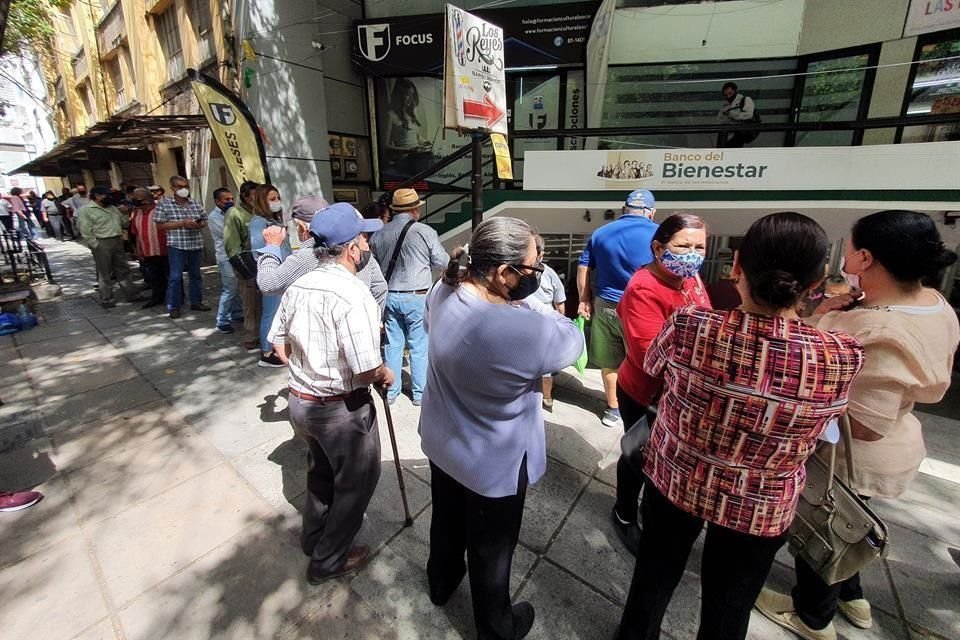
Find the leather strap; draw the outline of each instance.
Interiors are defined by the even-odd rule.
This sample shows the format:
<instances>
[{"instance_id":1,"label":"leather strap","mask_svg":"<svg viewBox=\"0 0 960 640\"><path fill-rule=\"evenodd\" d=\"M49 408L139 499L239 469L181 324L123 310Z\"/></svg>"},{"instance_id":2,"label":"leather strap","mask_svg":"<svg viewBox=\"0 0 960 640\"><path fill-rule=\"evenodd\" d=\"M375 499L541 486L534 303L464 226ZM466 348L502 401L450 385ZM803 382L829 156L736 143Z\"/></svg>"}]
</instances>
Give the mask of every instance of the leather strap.
<instances>
[{"instance_id":1,"label":"leather strap","mask_svg":"<svg viewBox=\"0 0 960 640\"><path fill-rule=\"evenodd\" d=\"M406 235L410 228L416 221L411 219L403 228L399 236L386 271L384 274L384 278L388 286L400 254L401 249Z\"/></svg>"}]
</instances>

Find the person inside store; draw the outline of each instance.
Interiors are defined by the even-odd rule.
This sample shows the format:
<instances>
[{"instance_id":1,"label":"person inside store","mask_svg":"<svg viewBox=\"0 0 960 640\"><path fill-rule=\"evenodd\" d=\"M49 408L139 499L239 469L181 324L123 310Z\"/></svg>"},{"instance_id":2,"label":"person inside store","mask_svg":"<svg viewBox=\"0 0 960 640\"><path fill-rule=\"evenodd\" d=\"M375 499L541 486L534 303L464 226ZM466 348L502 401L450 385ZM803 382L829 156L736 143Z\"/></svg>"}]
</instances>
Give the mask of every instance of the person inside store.
<instances>
[{"instance_id":1,"label":"person inside store","mask_svg":"<svg viewBox=\"0 0 960 640\"><path fill-rule=\"evenodd\" d=\"M852 488L863 496L893 499L907 491L926 455L920 422L913 412L915 403L937 403L943 398L951 382L951 372L960 334L956 313L938 291L922 284L926 280L939 281L944 270L957 262L956 252L946 248L932 219L924 213L890 210L866 216L855 223L846 242L842 270L852 291L827 297L810 319L820 330L845 332L860 341L865 351L865 366L851 388L849 405L854 469L848 470L842 442L836 457L837 477L851 479ZM834 640L837 636L832 620L838 610L855 626L866 630L872 626L872 610L861 586L859 573L835 585L827 585L801 557L795 563L797 583L789 596L765 588L755 605L762 614L805 639Z\"/></svg>"},{"instance_id":2,"label":"person inside store","mask_svg":"<svg viewBox=\"0 0 960 640\"><path fill-rule=\"evenodd\" d=\"M510 572L521 524L527 487L542 478L546 465L545 432L541 409L540 378L574 363L584 348L583 336L574 323L551 307L528 299L538 288L542 267L537 261L536 232L521 219L497 216L478 225L468 245L454 250L442 280L428 293L426 318L429 340L428 371L420 424L422 447L430 462L432 510L427 570L431 603L443 607L468 572L474 618L479 639L517 640L528 635L534 619L534 609L528 602L510 603Z\"/></svg>"},{"instance_id":3,"label":"person inside store","mask_svg":"<svg viewBox=\"0 0 960 640\"><path fill-rule=\"evenodd\" d=\"M617 637L621 640L656 639L673 593L683 576L691 549L705 525L707 530L700 567L702 592L698 639L736 640L745 639L751 611L777 553L786 540L805 477L804 464L829 424L844 413L850 386L863 365L863 349L853 337L808 326L795 314L798 301L823 280L830 244L823 228L810 218L791 211L764 216L751 225L734 257L734 276L743 301L739 308L727 312L686 305L670 317L650 345L643 362L646 374L664 381L656 419L644 451L645 485L641 508L643 525L634 573Z\"/></svg>"},{"instance_id":4,"label":"person inside store","mask_svg":"<svg viewBox=\"0 0 960 640\"><path fill-rule=\"evenodd\" d=\"M707 230L702 219L692 214L680 213L666 218L657 229L651 244L654 261L637 271L630 280L616 309L622 324L626 355L618 376L616 389L625 433L635 428L647 431L655 417L649 409L660 392L661 382L644 371L643 364L648 348L667 320L678 308L691 305L710 309L711 304L699 275L706 254ZM642 448L622 454L617 463L617 498L611 513L611 519L618 537L631 553L636 555L640 537L638 502L643 485L643 467Z\"/></svg>"},{"instance_id":5,"label":"person inside store","mask_svg":"<svg viewBox=\"0 0 960 640\"><path fill-rule=\"evenodd\" d=\"M740 126L752 122L758 122L753 99L739 92L738 86L733 82L726 82L722 87L723 102L718 113L718 121ZM718 146L728 148L741 148L758 137L758 131L735 131L731 132L721 131L718 137Z\"/></svg>"}]
</instances>

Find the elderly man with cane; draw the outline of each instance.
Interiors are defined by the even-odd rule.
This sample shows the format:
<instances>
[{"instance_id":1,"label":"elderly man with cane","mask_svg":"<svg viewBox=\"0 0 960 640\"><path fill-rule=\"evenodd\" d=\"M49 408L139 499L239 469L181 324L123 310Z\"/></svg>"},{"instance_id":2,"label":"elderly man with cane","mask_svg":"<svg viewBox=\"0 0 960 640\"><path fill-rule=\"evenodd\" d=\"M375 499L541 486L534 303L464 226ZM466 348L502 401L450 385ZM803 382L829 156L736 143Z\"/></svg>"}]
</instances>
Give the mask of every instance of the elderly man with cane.
<instances>
[{"instance_id":1,"label":"elderly man with cane","mask_svg":"<svg viewBox=\"0 0 960 640\"><path fill-rule=\"evenodd\" d=\"M320 266L293 283L284 293L268 337L279 357L289 365L289 411L295 430L309 447L306 507L303 515L302 550L310 556L306 580L315 585L359 569L369 559L370 547L353 543L380 476L380 441L370 384L387 389L394 381L394 373L383 364L380 349L379 310L369 290L355 275L369 260L370 250L364 235L382 229L381 221L360 219L351 205L340 202L316 214L308 225Z\"/></svg>"}]
</instances>

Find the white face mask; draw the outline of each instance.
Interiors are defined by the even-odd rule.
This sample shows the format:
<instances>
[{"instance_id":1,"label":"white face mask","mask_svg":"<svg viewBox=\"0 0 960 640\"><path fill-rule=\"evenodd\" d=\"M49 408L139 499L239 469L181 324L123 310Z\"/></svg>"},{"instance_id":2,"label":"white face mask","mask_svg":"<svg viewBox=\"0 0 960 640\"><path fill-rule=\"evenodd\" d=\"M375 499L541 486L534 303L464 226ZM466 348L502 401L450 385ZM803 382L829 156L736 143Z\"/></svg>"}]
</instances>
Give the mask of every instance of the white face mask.
<instances>
[{"instance_id":1,"label":"white face mask","mask_svg":"<svg viewBox=\"0 0 960 640\"><path fill-rule=\"evenodd\" d=\"M175 191L175 195L181 198L185 198L189 197L190 192L188 188L182 188Z\"/></svg>"},{"instance_id":2,"label":"white face mask","mask_svg":"<svg viewBox=\"0 0 960 640\"><path fill-rule=\"evenodd\" d=\"M851 274L845 271L845 257L843 263L841 266L841 273L851 287L858 290L861 289L860 284L860 274Z\"/></svg>"},{"instance_id":3,"label":"white face mask","mask_svg":"<svg viewBox=\"0 0 960 640\"><path fill-rule=\"evenodd\" d=\"M272 213L279 213L282 209L282 201L271 201L269 204L269 208Z\"/></svg>"}]
</instances>

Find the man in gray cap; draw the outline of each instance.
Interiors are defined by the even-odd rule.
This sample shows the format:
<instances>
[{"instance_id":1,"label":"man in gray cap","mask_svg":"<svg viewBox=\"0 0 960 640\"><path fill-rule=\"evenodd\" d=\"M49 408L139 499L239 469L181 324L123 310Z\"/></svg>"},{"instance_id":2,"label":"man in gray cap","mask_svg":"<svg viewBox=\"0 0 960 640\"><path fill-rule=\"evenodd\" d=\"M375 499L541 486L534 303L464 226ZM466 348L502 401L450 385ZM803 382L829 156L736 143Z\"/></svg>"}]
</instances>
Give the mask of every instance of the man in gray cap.
<instances>
[{"instance_id":1,"label":"man in gray cap","mask_svg":"<svg viewBox=\"0 0 960 640\"><path fill-rule=\"evenodd\" d=\"M300 277L319 267L320 261L314 252L314 240L309 231L309 226L316 213L330 206L321 195L303 195L295 200L292 210L292 217L296 225L301 248L286 259L282 260L280 248L286 236L286 228L279 226L268 226L263 233L266 246L259 250L257 277L258 288L265 295L280 295ZM378 262L371 256L369 262L357 272L357 276L370 290L382 313L384 308L387 294L387 285Z\"/></svg>"},{"instance_id":2,"label":"man in gray cap","mask_svg":"<svg viewBox=\"0 0 960 640\"><path fill-rule=\"evenodd\" d=\"M308 444L307 494L303 515L302 550L310 556L306 579L312 585L356 571L370 556L370 546L353 544L381 474L380 441L370 384L385 388L392 384L395 376L383 363L380 351L380 314L368 289L354 276L370 257L369 247L364 234L379 230L384 225L378 220L363 220L349 203L337 203L315 214L309 226L319 266L296 281L284 293L268 335L276 353L289 367L289 412L296 434Z\"/></svg>"}]
</instances>

